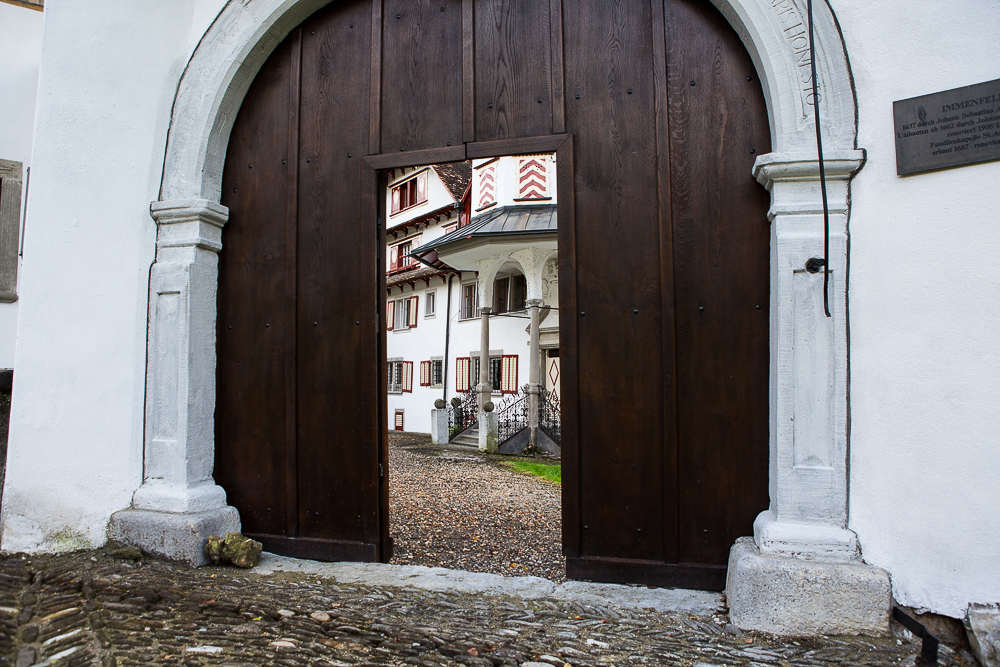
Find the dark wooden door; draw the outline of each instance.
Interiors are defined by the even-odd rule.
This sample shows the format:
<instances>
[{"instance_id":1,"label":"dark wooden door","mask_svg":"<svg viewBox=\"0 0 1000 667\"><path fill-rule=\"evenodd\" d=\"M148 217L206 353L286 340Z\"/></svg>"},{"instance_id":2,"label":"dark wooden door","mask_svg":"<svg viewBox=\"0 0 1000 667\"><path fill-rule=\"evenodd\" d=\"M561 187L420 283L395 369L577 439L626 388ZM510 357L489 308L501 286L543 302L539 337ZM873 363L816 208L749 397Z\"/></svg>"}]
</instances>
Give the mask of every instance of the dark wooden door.
<instances>
[{"instance_id":1,"label":"dark wooden door","mask_svg":"<svg viewBox=\"0 0 1000 667\"><path fill-rule=\"evenodd\" d=\"M708 0L405 0L333 2L301 25L275 50L252 86L235 122L224 174L223 203L231 209L220 260L216 476L243 517L244 529L277 552L331 559L388 558L384 380L384 278L373 168L560 147L559 157L560 310L564 472L564 544L570 577L721 589L728 549L767 505L769 232L766 193L750 176L754 158L771 148L761 83L739 38Z\"/></svg>"}]
</instances>

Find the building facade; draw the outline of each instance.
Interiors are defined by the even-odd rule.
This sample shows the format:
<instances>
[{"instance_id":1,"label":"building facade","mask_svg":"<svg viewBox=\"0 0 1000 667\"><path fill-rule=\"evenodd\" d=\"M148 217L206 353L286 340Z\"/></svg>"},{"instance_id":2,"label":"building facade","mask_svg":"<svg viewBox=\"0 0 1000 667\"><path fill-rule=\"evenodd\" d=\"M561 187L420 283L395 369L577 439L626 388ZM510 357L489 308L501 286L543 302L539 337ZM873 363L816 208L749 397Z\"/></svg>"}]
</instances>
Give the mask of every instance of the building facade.
<instances>
[{"instance_id":1,"label":"building facade","mask_svg":"<svg viewBox=\"0 0 1000 667\"><path fill-rule=\"evenodd\" d=\"M489 375L494 401L521 392L529 373L528 282L541 293L545 310L543 353L543 386L558 394L558 277L555 241L555 163L553 155L526 155L405 169L389 173L386 219L387 308L388 414L391 429L431 433L431 409L436 399L450 400L472 391L478 383L481 364L482 303L491 307L490 328ZM544 228L534 223L535 211L545 212ZM519 225L509 220L522 214L525 221Z\"/></svg>"}]
</instances>

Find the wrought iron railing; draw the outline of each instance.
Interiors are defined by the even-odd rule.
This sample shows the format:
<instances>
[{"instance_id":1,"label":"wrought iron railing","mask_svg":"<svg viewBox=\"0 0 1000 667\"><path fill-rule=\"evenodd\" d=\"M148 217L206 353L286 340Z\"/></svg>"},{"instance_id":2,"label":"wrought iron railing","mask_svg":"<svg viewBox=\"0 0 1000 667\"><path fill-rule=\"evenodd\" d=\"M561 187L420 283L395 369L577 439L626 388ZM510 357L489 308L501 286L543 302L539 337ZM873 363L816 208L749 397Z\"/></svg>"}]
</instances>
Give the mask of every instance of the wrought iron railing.
<instances>
[{"instance_id":1,"label":"wrought iron railing","mask_svg":"<svg viewBox=\"0 0 1000 667\"><path fill-rule=\"evenodd\" d=\"M477 395L475 391L470 391L453 398L451 406L448 411L449 427L449 441L478 422L478 412Z\"/></svg>"},{"instance_id":2,"label":"wrought iron railing","mask_svg":"<svg viewBox=\"0 0 1000 667\"><path fill-rule=\"evenodd\" d=\"M496 408L498 427L498 444L502 444L528 426L528 405L526 387L522 387L516 394L507 394L500 401Z\"/></svg>"},{"instance_id":3,"label":"wrought iron railing","mask_svg":"<svg viewBox=\"0 0 1000 667\"><path fill-rule=\"evenodd\" d=\"M540 394L539 399L539 428L555 442L561 445L561 408L558 396L554 393L542 388Z\"/></svg>"}]
</instances>

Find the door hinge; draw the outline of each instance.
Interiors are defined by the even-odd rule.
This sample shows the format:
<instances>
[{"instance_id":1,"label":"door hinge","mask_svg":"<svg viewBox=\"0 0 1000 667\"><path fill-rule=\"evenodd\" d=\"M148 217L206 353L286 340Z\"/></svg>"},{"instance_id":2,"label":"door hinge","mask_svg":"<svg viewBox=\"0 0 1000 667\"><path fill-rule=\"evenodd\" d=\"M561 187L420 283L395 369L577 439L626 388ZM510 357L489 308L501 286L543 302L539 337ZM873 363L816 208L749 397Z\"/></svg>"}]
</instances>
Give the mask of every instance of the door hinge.
<instances>
[{"instance_id":1,"label":"door hinge","mask_svg":"<svg viewBox=\"0 0 1000 667\"><path fill-rule=\"evenodd\" d=\"M381 463L379 463L379 476L380 478L383 477L383 464Z\"/></svg>"}]
</instances>

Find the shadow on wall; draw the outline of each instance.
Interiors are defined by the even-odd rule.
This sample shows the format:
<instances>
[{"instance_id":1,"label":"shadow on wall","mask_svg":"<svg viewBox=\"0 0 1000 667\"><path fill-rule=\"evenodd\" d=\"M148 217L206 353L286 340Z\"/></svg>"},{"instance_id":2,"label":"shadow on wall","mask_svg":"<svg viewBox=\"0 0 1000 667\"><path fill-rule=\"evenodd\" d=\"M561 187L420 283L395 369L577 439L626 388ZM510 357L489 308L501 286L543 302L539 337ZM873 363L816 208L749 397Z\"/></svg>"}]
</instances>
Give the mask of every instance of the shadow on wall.
<instances>
[{"instance_id":1,"label":"shadow on wall","mask_svg":"<svg viewBox=\"0 0 1000 667\"><path fill-rule=\"evenodd\" d=\"M12 369L4 369L0 371L0 511L2 511L2 495L4 483L7 454L7 443L8 439L12 383L12 377L13 373Z\"/></svg>"}]
</instances>

